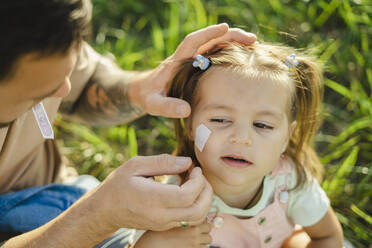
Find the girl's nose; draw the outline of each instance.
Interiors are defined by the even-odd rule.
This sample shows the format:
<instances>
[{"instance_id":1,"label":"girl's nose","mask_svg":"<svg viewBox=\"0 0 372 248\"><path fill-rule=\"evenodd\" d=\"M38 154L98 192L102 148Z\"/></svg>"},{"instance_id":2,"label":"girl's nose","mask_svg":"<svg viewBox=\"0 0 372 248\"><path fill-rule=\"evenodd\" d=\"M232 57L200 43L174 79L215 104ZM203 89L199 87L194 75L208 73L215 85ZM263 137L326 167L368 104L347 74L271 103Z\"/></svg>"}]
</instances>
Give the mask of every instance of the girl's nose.
<instances>
[{"instance_id":1,"label":"girl's nose","mask_svg":"<svg viewBox=\"0 0 372 248\"><path fill-rule=\"evenodd\" d=\"M237 131L229 138L230 143L235 144L240 144L248 146L251 146L252 144L251 135L250 137L249 131L246 125L245 127L237 129Z\"/></svg>"}]
</instances>

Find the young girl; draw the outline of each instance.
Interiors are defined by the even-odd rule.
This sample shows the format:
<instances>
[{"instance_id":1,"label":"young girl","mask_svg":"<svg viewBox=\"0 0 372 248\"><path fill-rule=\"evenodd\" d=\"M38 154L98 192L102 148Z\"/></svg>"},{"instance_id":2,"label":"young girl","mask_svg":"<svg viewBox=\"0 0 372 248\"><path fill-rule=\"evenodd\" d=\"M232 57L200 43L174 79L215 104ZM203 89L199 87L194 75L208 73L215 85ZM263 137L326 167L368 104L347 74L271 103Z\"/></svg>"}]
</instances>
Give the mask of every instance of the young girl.
<instances>
[{"instance_id":1,"label":"young girl","mask_svg":"<svg viewBox=\"0 0 372 248\"><path fill-rule=\"evenodd\" d=\"M297 239L293 238L284 244L285 240L294 233L295 225L301 226L311 240L309 247L342 247L342 230L325 193L321 188L316 178L320 178L322 167L311 145L319 120L319 109L321 101L321 73L316 63L307 56L297 53L291 48L276 45L260 44L244 47L233 44L224 44L212 53L200 56L194 61L190 60L183 62L170 86L169 96L184 99L190 103L192 110L190 118L176 121L177 155L192 157L196 166L200 166L206 178L216 193L207 220L213 224L211 232L212 242L210 247L232 248L261 247L305 247L307 242L295 243ZM160 235L164 236L162 247L173 247L168 243L173 239L180 239L179 247L183 247L187 239L185 235L187 227L160 233L146 232L135 247L146 247L145 242ZM200 236L206 235L207 231L199 228ZM205 247L205 238L199 244Z\"/></svg>"}]
</instances>

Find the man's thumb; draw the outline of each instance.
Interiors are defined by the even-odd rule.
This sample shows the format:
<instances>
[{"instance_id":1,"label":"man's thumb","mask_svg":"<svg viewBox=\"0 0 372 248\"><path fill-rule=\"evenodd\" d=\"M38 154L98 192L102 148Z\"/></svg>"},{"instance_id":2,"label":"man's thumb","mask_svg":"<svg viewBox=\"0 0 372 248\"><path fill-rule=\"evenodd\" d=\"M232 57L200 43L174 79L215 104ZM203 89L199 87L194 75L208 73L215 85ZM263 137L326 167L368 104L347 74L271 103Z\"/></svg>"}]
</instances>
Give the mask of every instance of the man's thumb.
<instances>
[{"instance_id":1,"label":"man's thumb","mask_svg":"<svg viewBox=\"0 0 372 248\"><path fill-rule=\"evenodd\" d=\"M168 175L177 174L181 173L185 171L191 166L192 162L191 158L187 157L179 157L166 154L160 154L162 155L136 157L130 160L130 164L131 163L135 170L134 175L141 176L153 176Z\"/></svg>"}]
</instances>

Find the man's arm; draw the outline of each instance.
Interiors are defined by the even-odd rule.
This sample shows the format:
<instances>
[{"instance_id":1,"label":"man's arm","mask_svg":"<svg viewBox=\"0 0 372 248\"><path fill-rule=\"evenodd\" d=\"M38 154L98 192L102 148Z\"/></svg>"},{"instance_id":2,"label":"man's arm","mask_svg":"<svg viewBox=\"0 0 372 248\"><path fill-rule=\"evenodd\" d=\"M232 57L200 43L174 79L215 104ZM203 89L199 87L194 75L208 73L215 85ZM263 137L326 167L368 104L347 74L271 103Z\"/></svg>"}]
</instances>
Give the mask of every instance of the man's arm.
<instances>
[{"instance_id":1,"label":"man's arm","mask_svg":"<svg viewBox=\"0 0 372 248\"><path fill-rule=\"evenodd\" d=\"M135 104L129 93L133 79L138 77L147 72L141 72L125 71L121 69L114 63L110 60L98 54L85 43L81 56L85 56L87 60L98 60L94 65L94 70L81 93L76 100L69 100L69 96L61 105L60 110L62 113L67 114L74 120L91 125L110 126L129 122L145 114L143 110L140 106ZM78 74L86 73L87 68L80 72L78 68L74 73ZM72 75L72 85L74 82L74 75ZM80 67L78 62L77 67Z\"/></svg>"},{"instance_id":2,"label":"man's arm","mask_svg":"<svg viewBox=\"0 0 372 248\"><path fill-rule=\"evenodd\" d=\"M107 234L113 232L112 230L102 218L97 214L99 213L103 215L97 201L95 205L91 204L96 200L90 198L94 197L93 192L84 196L71 207L56 218L44 225L31 231L15 237L9 240L3 244L2 248L27 247L27 248L46 247L92 247L97 244L107 236ZM98 224L100 227L98 232L97 228Z\"/></svg>"}]
</instances>

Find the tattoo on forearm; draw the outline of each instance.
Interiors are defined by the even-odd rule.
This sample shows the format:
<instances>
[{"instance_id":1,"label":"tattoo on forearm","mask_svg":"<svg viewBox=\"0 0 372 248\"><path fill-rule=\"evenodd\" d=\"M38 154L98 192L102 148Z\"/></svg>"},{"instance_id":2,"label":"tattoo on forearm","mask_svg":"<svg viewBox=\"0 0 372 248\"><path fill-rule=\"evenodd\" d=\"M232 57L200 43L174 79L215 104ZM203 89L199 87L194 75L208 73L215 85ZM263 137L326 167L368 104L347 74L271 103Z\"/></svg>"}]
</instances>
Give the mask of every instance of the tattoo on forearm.
<instances>
[{"instance_id":1,"label":"tattoo on forearm","mask_svg":"<svg viewBox=\"0 0 372 248\"><path fill-rule=\"evenodd\" d=\"M79 115L84 121L94 125L112 125L125 123L133 120L144 114L143 111L138 107L133 106L130 102L128 96L128 92L129 84L125 82L110 83L100 83L98 80L92 79L88 84L84 92L76 104L76 111L73 112ZM67 104L63 107L65 108L72 107Z\"/></svg>"},{"instance_id":2,"label":"tattoo on forearm","mask_svg":"<svg viewBox=\"0 0 372 248\"><path fill-rule=\"evenodd\" d=\"M63 102L62 102L59 108L59 111L65 114L73 114L74 107L74 103L70 101L65 101Z\"/></svg>"}]
</instances>

